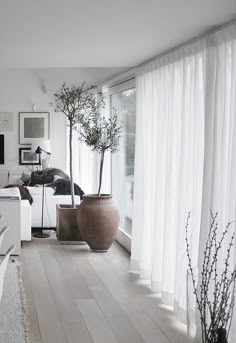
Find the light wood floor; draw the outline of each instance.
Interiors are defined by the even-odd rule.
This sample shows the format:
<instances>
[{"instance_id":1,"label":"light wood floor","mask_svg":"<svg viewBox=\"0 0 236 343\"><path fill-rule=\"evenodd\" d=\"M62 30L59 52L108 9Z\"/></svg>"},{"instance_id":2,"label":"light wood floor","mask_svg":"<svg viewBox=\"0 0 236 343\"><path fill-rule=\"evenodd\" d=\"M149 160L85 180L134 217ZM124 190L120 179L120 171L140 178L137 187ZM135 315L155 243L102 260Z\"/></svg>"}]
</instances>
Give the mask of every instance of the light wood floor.
<instances>
[{"instance_id":1,"label":"light wood floor","mask_svg":"<svg viewBox=\"0 0 236 343\"><path fill-rule=\"evenodd\" d=\"M29 338L31 343L115 343L119 342L126 343L182 343L186 342L185 326L176 321L170 308L161 305L160 299L141 284L137 276L129 272L129 256L118 244L114 244L110 251L106 253L92 253L87 246L59 245L55 238L48 239L34 239L30 242L24 242L21 256L23 279L27 302L27 312L29 324Z\"/></svg>"}]
</instances>

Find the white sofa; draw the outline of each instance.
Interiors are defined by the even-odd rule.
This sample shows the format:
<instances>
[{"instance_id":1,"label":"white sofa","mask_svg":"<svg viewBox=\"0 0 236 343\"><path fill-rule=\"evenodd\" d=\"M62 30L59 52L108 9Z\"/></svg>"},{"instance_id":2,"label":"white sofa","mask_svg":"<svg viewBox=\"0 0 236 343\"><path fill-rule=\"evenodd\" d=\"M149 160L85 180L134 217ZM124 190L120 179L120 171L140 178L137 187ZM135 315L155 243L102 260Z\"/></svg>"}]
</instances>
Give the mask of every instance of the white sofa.
<instances>
[{"instance_id":1,"label":"white sofa","mask_svg":"<svg viewBox=\"0 0 236 343\"><path fill-rule=\"evenodd\" d=\"M44 210L44 219L43 226L46 228L56 228L56 204L71 204L71 195L54 195L54 190L50 187L45 187ZM31 206L31 227L41 227L42 209L42 187L27 187L33 199L33 203ZM75 203L80 205L80 197L75 195Z\"/></svg>"}]
</instances>

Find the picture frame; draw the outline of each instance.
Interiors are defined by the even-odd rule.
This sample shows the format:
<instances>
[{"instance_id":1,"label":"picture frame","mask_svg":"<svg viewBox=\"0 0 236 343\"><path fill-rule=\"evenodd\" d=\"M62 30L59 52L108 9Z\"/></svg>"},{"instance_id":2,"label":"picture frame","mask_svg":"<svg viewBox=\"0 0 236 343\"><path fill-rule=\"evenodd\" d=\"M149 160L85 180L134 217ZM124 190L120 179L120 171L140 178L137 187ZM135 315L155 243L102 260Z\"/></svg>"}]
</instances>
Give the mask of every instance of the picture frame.
<instances>
[{"instance_id":1,"label":"picture frame","mask_svg":"<svg viewBox=\"0 0 236 343\"><path fill-rule=\"evenodd\" d=\"M5 153L4 142L4 135L2 134L0 134L0 165L3 165L5 163L5 159L4 157Z\"/></svg>"},{"instance_id":2,"label":"picture frame","mask_svg":"<svg viewBox=\"0 0 236 343\"><path fill-rule=\"evenodd\" d=\"M40 156L40 155L35 153L31 151L31 148L19 148L19 165L41 165Z\"/></svg>"},{"instance_id":3,"label":"picture frame","mask_svg":"<svg viewBox=\"0 0 236 343\"><path fill-rule=\"evenodd\" d=\"M31 144L36 141L43 139L49 139L50 125L50 117L49 112L19 112L19 144L25 144L23 145Z\"/></svg>"}]
</instances>

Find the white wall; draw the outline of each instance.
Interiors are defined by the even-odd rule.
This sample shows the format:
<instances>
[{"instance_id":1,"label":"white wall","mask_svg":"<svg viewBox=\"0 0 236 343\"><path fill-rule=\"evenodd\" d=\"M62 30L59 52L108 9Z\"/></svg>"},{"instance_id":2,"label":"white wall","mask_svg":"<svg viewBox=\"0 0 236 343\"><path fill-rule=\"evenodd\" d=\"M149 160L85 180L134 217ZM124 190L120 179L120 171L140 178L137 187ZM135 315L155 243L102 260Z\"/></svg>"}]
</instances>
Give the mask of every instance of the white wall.
<instances>
[{"instance_id":1,"label":"white wall","mask_svg":"<svg viewBox=\"0 0 236 343\"><path fill-rule=\"evenodd\" d=\"M66 138L65 129L66 121L64 115L53 111L49 104L53 99L53 95L65 80L68 84L80 84L83 80L90 84L99 84L119 72L119 68L67 68L65 69L0 69L0 112L13 112L14 116L14 125L13 132L5 133L5 164L0 166L0 175L9 171L13 173L22 169L26 169L26 166L19 166L19 148L27 145L19 145L19 112L31 112L34 103L37 107L36 111L50 112L50 136L52 152L50 166L66 170Z\"/></svg>"},{"instance_id":2,"label":"white wall","mask_svg":"<svg viewBox=\"0 0 236 343\"><path fill-rule=\"evenodd\" d=\"M65 119L64 114L54 113L48 104L52 99L50 94L48 94L39 83L35 75L29 70L0 70L0 112L13 112L14 117L13 124L13 131L4 133L5 139L5 164L0 166L1 171L6 170L13 171L27 168L24 166L19 166L19 148L27 145L19 145L19 112L31 112L33 103L37 105L37 111L50 112L50 136L52 152L51 161L51 165L65 170L65 156L66 152L65 147L66 143L65 138Z\"/></svg>"}]
</instances>

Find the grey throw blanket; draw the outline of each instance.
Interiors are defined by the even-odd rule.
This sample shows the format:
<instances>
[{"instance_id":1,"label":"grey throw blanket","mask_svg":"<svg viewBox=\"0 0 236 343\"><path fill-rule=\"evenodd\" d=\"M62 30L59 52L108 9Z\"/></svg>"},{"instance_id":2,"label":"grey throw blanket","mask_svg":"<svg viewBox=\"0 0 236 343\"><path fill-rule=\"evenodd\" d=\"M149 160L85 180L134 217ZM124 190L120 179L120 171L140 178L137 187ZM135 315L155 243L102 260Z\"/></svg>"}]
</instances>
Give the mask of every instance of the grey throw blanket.
<instances>
[{"instance_id":1,"label":"grey throw blanket","mask_svg":"<svg viewBox=\"0 0 236 343\"><path fill-rule=\"evenodd\" d=\"M60 178L58 179L47 185L47 186L51 187L55 189L55 194L53 195L70 195L71 193L70 179ZM74 184L75 195L79 195L81 200L84 193L82 189L75 183Z\"/></svg>"}]
</instances>

